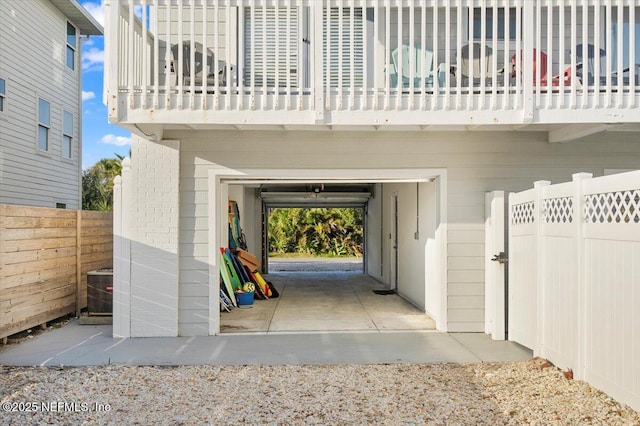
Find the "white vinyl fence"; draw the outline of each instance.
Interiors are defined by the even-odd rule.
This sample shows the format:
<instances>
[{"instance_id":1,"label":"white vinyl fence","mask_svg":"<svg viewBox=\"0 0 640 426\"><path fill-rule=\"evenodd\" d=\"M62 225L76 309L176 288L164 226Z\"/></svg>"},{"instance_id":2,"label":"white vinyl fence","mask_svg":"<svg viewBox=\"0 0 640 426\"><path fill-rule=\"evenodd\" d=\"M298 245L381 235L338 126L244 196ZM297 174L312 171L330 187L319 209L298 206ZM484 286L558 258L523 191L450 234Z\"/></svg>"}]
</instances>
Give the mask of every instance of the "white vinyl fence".
<instances>
[{"instance_id":1,"label":"white vinyl fence","mask_svg":"<svg viewBox=\"0 0 640 426\"><path fill-rule=\"evenodd\" d=\"M586 381L640 411L640 171L595 178L585 173L574 174L572 182L554 185L546 181L536 182L533 189L509 195L509 338L534 350L534 355L546 358L562 369L572 368L575 377Z\"/></svg>"}]
</instances>

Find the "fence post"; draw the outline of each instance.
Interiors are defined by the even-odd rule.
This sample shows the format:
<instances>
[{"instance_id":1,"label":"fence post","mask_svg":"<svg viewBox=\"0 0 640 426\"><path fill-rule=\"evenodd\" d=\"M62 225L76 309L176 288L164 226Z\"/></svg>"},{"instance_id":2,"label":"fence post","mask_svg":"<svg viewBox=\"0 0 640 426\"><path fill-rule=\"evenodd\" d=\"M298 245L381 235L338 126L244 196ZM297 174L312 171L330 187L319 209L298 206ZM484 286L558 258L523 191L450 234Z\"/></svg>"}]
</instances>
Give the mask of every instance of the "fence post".
<instances>
[{"instance_id":1,"label":"fence post","mask_svg":"<svg viewBox=\"0 0 640 426\"><path fill-rule=\"evenodd\" d=\"M588 337L586 331L586 312L587 294L585 282L584 262L585 256L584 233L583 235L585 206L584 187L584 182L592 177L592 173L577 173L572 175L574 187L573 192L573 233L576 261L576 268L575 275L577 279L578 292L577 296L578 302L578 339L576 351L577 355L576 364L578 367L574 373L574 379L584 379L585 375L585 357Z\"/></svg>"},{"instance_id":2,"label":"fence post","mask_svg":"<svg viewBox=\"0 0 640 426\"><path fill-rule=\"evenodd\" d=\"M76 291L76 306L75 313L76 317L80 317L81 312L80 295L81 286L82 278L81 274L82 266L82 257L81 253L82 241L81 235L82 229L82 211L77 209L76 214Z\"/></svg>"},{"instance_id":3,"label":"fence post","mask_svg":"<svg viewBox=\"0 0 640 426\"><path fill-rule=\"evenodd\" d=\"M545 262L545 250L542 237L543 227L542 219L543 211L542 207L544 198L545 188L550 185L551 181L536 181L534 184L535 193L534 216L535 230L534 234L535 248L533 255L537 258L534 260L536 267L536 317L537 321L536 328L536 342L534 346L534 356L539 356L543 354L544 331L545 327L544 320L545 322L544 297L546 292L544 276Z\"/></svg>"},{"instance_id":4,"label":"fence post","mask_svg":"<svg viewBox=\"0 0 640 426\"><path fill-rule=\"evenodd\" d=\"M113 337L130 337L130 249L129 228L130 174L131 168L130 159L126 158L122 163L122 176L114 178L114 216L113 220L114 250L114 280L113 303Z\"/></svg>"},{"instance_id":5,"label":"fence post","mask_svg":"<svg viewBox=\"0 0 640 426\"><path fill-rule=\"evenodd\" d=\"M113 337L121 336L121 320L122 316L121 309L122 304L121 300L122 272L122 203L122 180L121 176L114 177L113 198L113 261L114 265L113 274Z\"/></svg>"},{"instance_id":6,"label":"fence post","mask_svg":"<svg viewBox=\"0 0 640 426\"><path fill-rule=\"evenodd\" d=\"M113 194L113 308L113 337L131 337L131 331L130 309L131 301L131 242L129 238L129 216L131 159L125 158L122 162L122 176L118 176L114 179Z\"/></svg>"}]
</instances>

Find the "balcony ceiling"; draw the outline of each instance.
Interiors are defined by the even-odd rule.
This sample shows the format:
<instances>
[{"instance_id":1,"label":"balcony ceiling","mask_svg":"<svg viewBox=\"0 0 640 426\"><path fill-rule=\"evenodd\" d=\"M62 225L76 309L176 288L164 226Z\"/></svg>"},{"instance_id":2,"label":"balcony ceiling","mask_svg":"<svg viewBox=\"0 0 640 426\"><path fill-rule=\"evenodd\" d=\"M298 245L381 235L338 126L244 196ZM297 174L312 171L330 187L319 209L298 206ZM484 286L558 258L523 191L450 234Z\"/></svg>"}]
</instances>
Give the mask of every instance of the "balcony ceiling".
<instances>
[{"instance_id":1,"label":"balcony ceiling","mask_svg":"<svg viewBox=\"0 0 640 426\"><path fill-rule=\"evenodd\" d=\"M447 132L543 132L547 134L548 141L552 143L563 142L568 142L604 132L610 133L615 132L617 140L637 140L636 134L640 131L640 124L578 123L570 124L533 124L511 125L453 125L409 126L398 125L372 126L361 125L357 126L307 125L241 125L219 124L200 124L196 125L178 124L169 124L165 125L153 124L121 125L136 134L147 139L159 140L169 138L179 138L184 137L185 132L206 132L230 130L235 131L367 131L377 132L398 131Z\"/></svg>"}]
</instances>

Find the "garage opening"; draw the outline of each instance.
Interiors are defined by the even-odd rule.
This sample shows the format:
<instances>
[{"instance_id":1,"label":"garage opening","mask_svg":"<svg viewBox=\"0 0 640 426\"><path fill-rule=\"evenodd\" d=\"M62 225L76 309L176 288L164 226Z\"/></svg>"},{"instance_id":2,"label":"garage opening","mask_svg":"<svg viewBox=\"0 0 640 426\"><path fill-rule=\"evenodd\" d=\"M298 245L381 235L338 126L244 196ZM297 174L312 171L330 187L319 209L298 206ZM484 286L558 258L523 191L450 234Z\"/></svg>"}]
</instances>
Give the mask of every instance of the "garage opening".
<instances>
[{"instance_id":1,"label":"garage opening","mask_svg":"<svg viewBox=\"0 0 640 426\"><path fill-rule=\"evenodd\" d=\"M333 184L316 183L300 185L262 185L260 189L260 197L263 203L263 253L265 253L263 271L271 273L286 272L353 272L364 273L365 246L364 241L364 221L367 204L372 195L373 186L366 184Z\"/></svg>"},{"instance_id":2,"label":"garage opening","mask_svg":"<svg viewBox=\"0 0 640 426\"><path fill-rule=\"evenodd\" d=\"M255 300L251 307L241 306L228 312L220 310L219 333L258 332L429 330L437 328L434 320L439 313L441 288L436 231L441 215L437 194L437 183L432 179L373 182L345 181L276 182L244 179L230 179L221 186L219 207L232 200L238 203L248 250L254 254L260 263L258 271L279 292L279 297L266 300ZM357 260L357 268L350 270L325 270L311 260L308 267L304 265L294 268L282 266L282 253L289 253L289 259L319 253L310 248L323 244L334 257L345 253L329 235L319 236L304 232L314 227L327 231L332 216L326 212L333 209L336 218L347 217L359 226L350 228L349 244L353 245L350 255ZM226 217L218 216L222 230L226 230ZM289 222L274 227L274 222L283 221L285 216ZM313 243L303 240L303 236L317 240Z\"/></svg>"},{"instance_id":3,"label":"garage opening","mask_svg":"<svg viewBox=\"0 0 640 426\"><path fill-rule=\"evenodd\" d=\"M268 208L267 228L268 270L273 273L280 272L363 272L363 239L364 235L363 224L363 208L309 207L305 208Z\"/></svg>"}]
</instances>

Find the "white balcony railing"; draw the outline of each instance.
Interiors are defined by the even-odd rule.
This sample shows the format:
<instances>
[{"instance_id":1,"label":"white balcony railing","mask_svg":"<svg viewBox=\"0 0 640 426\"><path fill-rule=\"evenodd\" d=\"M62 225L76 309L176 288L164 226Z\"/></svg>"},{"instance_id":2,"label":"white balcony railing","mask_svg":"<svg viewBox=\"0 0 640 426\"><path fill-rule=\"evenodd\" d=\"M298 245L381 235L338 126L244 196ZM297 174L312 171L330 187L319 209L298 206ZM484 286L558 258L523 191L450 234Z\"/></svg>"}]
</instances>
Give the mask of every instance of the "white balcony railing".
<instances>
[{"instance_id":1,"label":"white balcony railing","mask_svg":"<svg viewBox=\"0 0 640 426\"><path fill-rule=\"evenodd\" d=\"M105 76L106 96L112 122L129 123L289 124L378 125L497 124L640 121L637 107L640 103L640 52L637 41L640 36L640 0L190 0L106 0L107 71Z\"/></svg>"}]
</instances>

